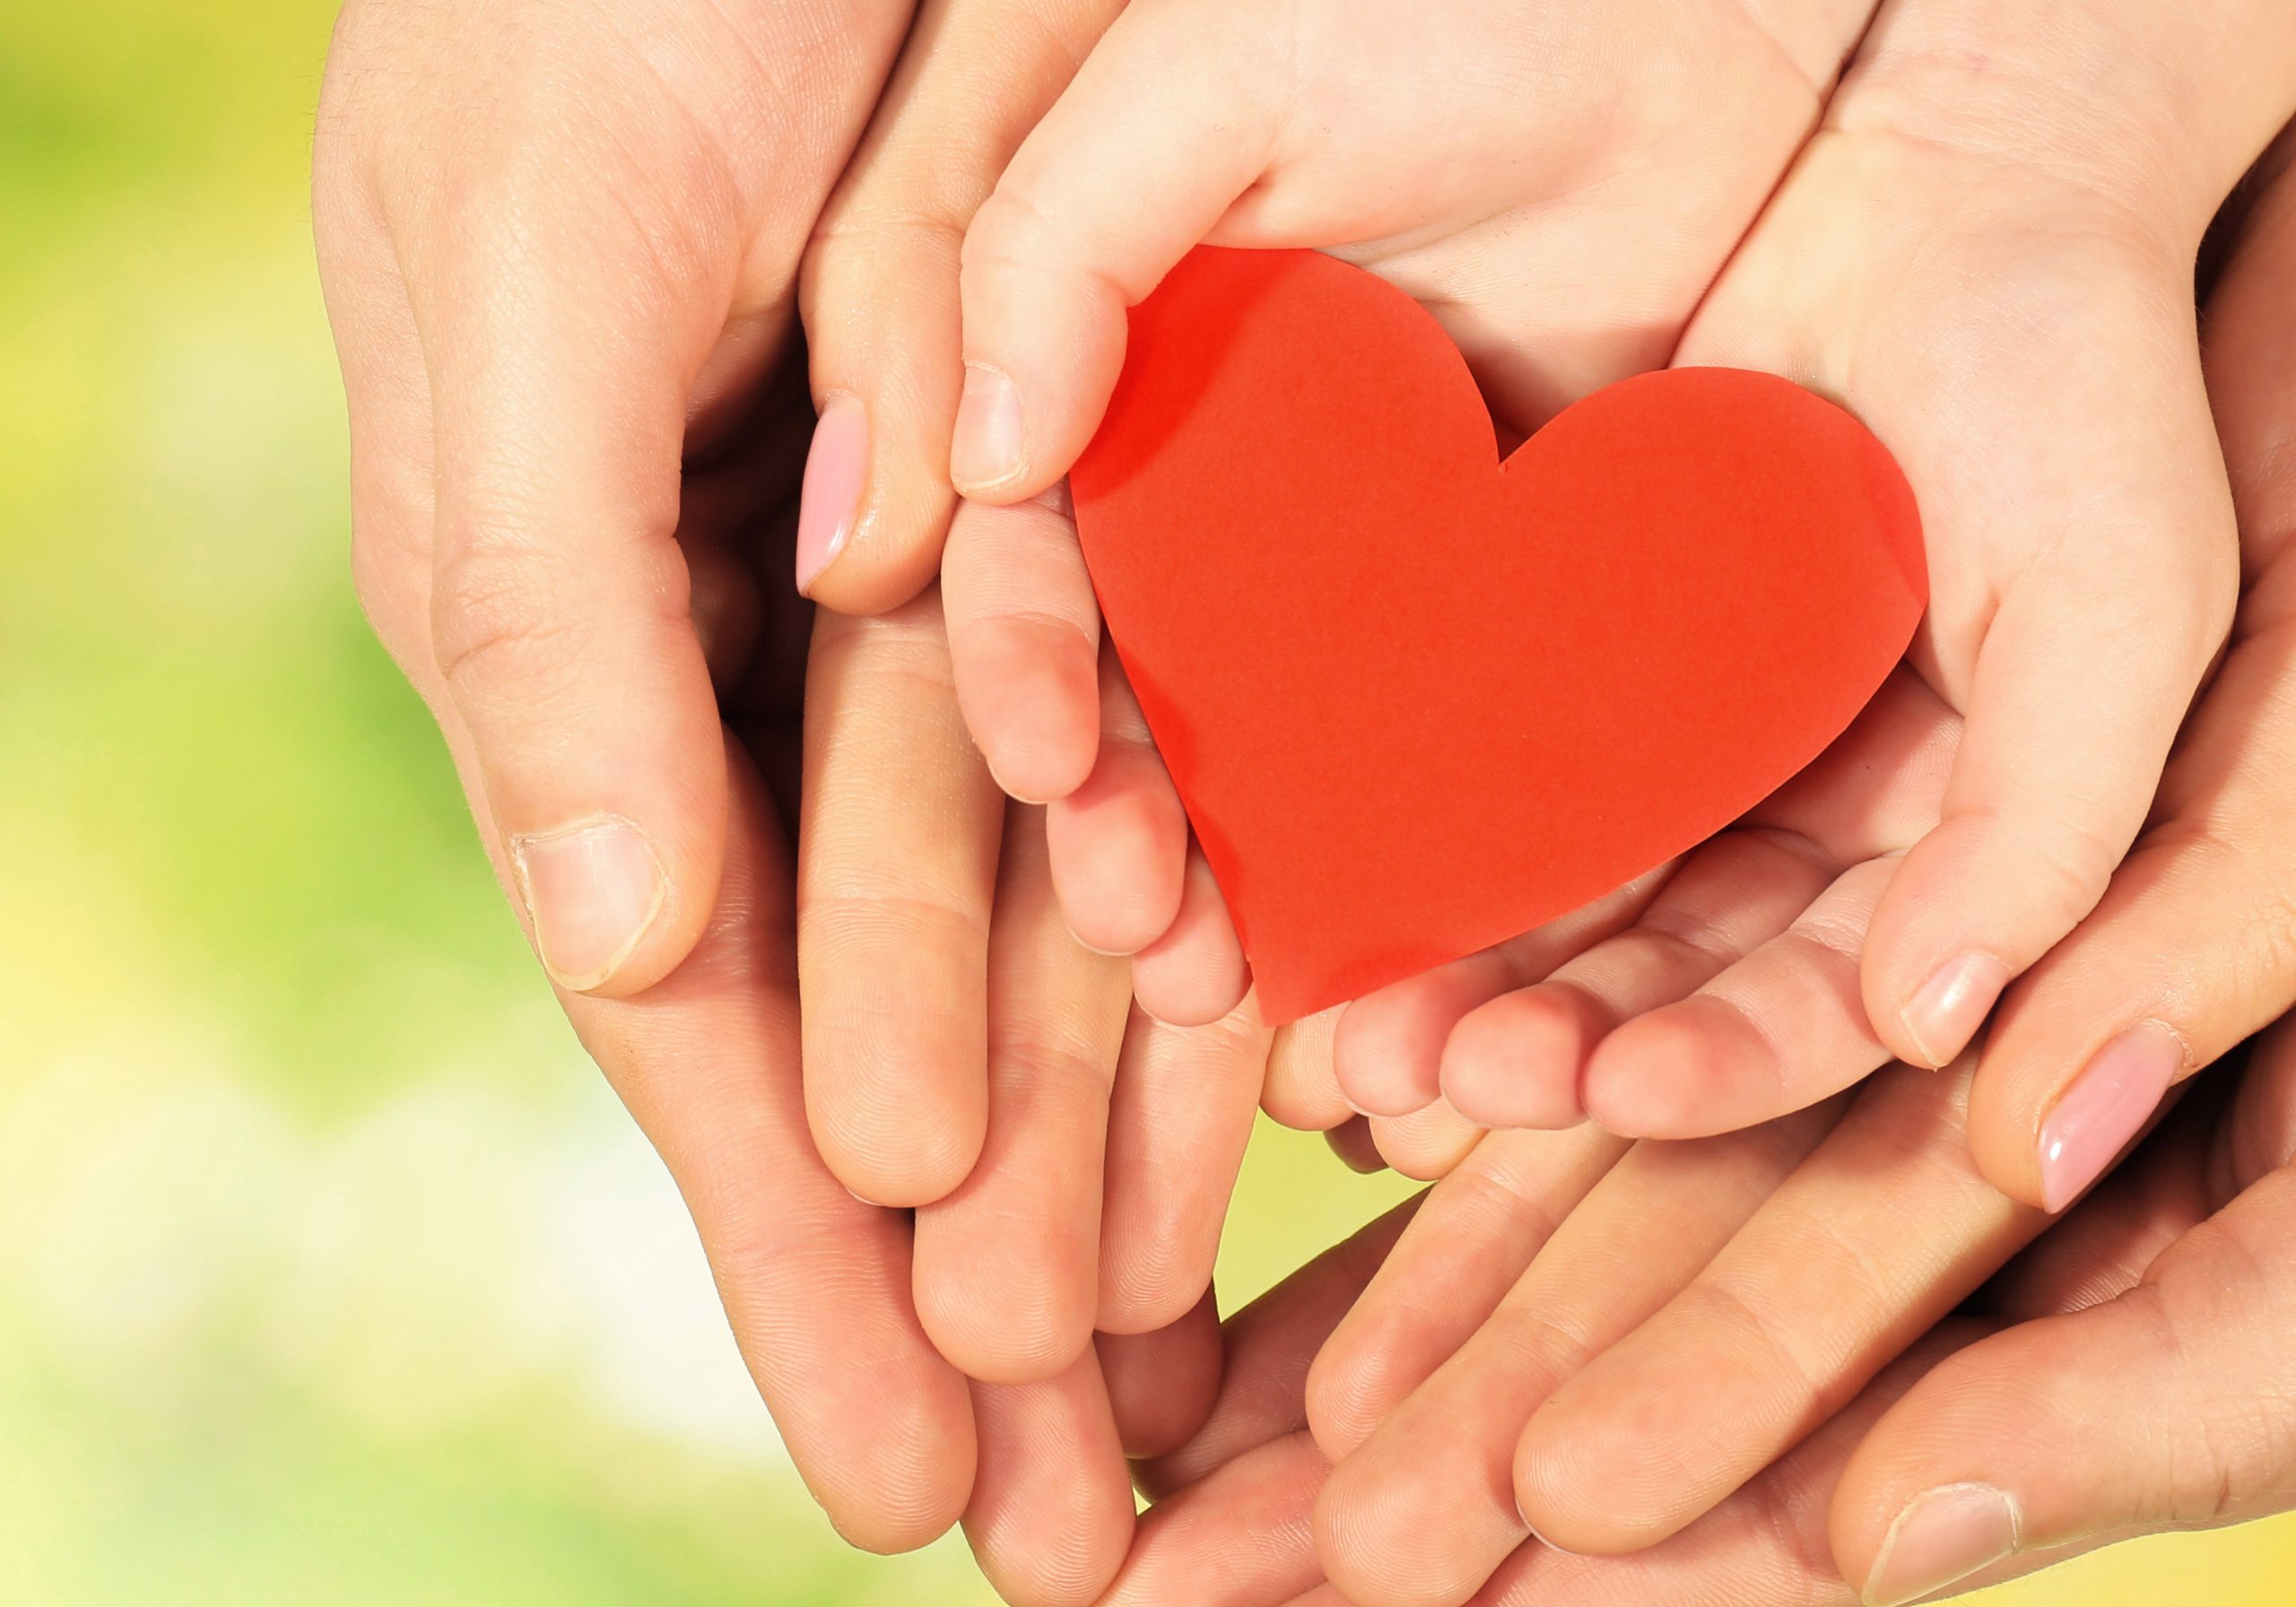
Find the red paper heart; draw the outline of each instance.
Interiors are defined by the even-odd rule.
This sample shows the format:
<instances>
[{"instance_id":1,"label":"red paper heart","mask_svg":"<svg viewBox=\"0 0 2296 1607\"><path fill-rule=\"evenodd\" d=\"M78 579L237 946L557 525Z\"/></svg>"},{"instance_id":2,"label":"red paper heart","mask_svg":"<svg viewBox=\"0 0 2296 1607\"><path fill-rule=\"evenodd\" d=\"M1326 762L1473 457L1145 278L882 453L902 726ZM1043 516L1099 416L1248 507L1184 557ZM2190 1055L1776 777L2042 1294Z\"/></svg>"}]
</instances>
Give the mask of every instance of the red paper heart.
<instances>
[{"instance_id":1,"label":"red paper heart","mask_svg":"<svg viewBox=\"0 0 2296 1607\"><path fill-rule=\"evenodd\" d=\"M1849 414L1785 379L1736 369L1681 369L1639 376L1581 400L1500 463L1492 422L1460 353L1425 310L1377 277L1315 252L1196 250L1132 314L1126 364L1105 421L1071 481L1084 550L1112 638L1244 940L1266 1019L1286 1021L1483 947L1585 903L1706 838L1778 787L1843 732L1901 656L1926 604L1925 566L1912 493L1888 452Z\"/></svg>"}]
</instances>

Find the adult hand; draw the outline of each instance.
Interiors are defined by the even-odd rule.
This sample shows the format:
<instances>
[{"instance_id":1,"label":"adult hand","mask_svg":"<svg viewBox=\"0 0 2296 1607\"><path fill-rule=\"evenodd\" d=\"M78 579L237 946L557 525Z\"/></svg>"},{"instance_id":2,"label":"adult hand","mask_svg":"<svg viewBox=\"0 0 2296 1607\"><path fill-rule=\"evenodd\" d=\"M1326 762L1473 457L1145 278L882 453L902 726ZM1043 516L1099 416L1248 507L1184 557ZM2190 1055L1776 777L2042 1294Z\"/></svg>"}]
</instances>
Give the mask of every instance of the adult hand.
<instances>
[{"instance_id":1,"label":"adult hand","mask_svg":"<svg viewBox=\"0 0 2296 1607\"><path fill-rule=\"evenodd\" d=\"M1327 1582L1325 1519L1351 1463L1334 1472L1311 1432L1308 1362L1349 1304L1392 1267L1389 1248L1416 1201L1310 1265L1227 1325L1226 1368L1213 1410L1188 1441L1139 1471L1142 1486L1156 1498L1107 1601L1114 1607L1214 1599L1230 1607L1352 1607L1389 1600L1470 1600L1478 1607L1640 1607L1672 1601L1796 1602L1813 1607L1894 1606L1939 1591L1993 1584L2142 1529L2235 1520L2296 1504L2284 1429L2255 1409L2287 1386L2272 1339L2296 1288L2296 1203L2269 1180L2296 1176L2296 1038L2278 1033L2228 1101L2223 1081L2187 1103L2132 1160L1954 1315L1917 1339L1799 1442L1689 1525L1633 1555L1573 1554L1528 1539L1506 1553L1470 1594L1420 1585L1399 1594ZM2196 1299L2209 1303L2196 1337L2247 1340L2236 1374L2212 1373L2217 1356L2167 1355L2155 1285L2166 1279L2184 1316ZM2007 1557L1994 1552L2035 1533L2002 1524L2003 1490L2022 1521L2031 1493L2075 1528ZM1699 1158L1675 1178L1683 1186L1754 1134L1637 1149ZM1939 1448L2023 1477L2005 1486L1928 1483L1954 1468ZM1648 1220L1614 1223L1608 1269L1652 1248ZM1392 1580L1462 1537L1447 1530L1384 1561ZM2267 1177L2240 1198L2257 1204L2236 1238L2222 1237L2243 1205L2209 1216L2260 1168ZM1462 1498L1471 1532L1491 1496L1471 1480L1430 1497ZM1574 1344L1568 1309L1545 1328L1549 1356ZM2267 1209L2280 1226L2258 1238L2247 1231ZM1676 1410L1699 1397L1678 1382L1667 1400ZM2239 1260L2258 1247L2274 1251L2263 1269ZM2196 1380L2216 1383L2215 1399L2194 1397ZM1878 1542L1890 1574L1866 1567Z\"/></svg>"},{"instance_id":2,"label":"adult hand","mask_svg":"<svg viewBox=\"0 0 2296 1607\"><path fill-rule=\"evenodd\" d=\"M353 411L358 579L377 630L439 718L499 873L520 897L576 1026L671 1167L696 1218L744 1353L806 1479L844 1534L874 1550L919 1545L962 1515L990 1577L1019 1602L1087 1599L1120 1555L1132 1507L1094 1353L1078 1345L1041 1382L973 1384L935 1352L914 1303L909 1219L856 1200L822 1165L803 1122L790 864L769 791L791 812L805 620L780 584L794 554L796 476L812 413L785 380L797 258L907 20L905 7L792 6L734 19L674 8L424 10L373 1L347 13L331 66L315 184L321 247ZM587 919L559 895L615 899L630 889L538 864L531 805L572 809L591 785L666 858L655 923L597 976L563 941ZM932 689L883 665L891 638L843 653L816 701L824 725L930 725ZM1055 950L1033 1017L1006 1024L1004 1047L1023 1061L1089 1013L1093 974ZM1013 915L993 940L1014 973L1049 947L1026 912L1048 901L1017 853L1004 874ZM835 696L839 680L891 697L857 712ZM1123 1022L1120 992L1096 1031L1109 1059ZM1162 1394L1205 1389L1174 1375Z\"/></svg>"},{"instance_id":3,"label":"adult hand","mask_svg":"<svg viewBox=\"0 0 2296 1607\"><path fill-rule=\"evenodd\" d=\"M878 612L906 599L935 573L953 521L973 546L1016 555L1016 582L1044 562L1074 562L1074 534L1061 497L1008 509L958 504L949 479L947 445L961 388L958 250L969 223L1017 148L1120 9L1119 0L936 0L922 7L914 34L851 169L831 201L806 260L802 295L820 423L809 459L796 568L799 589L846 612ZM1178 1024L1202 1025L1228 1014L1245 991L1240 951L1200 856L1187 857L1186 821L1118 668L1086 655L1083 699L1064 702L1060 678L1035 676L1025 646L1002 686L1045 720L1043 741L1103 755L1096 783L1057 802L1048 812L1049 856L1063 904L1081 938L1104 952L1136 955L1135 992L1151 1012ZM959 1160L981 1130L978 1058L951 1060L917 1011L881 1040L879 1055L908 1076L905 1099L887 1102L870 1076L823 1078L815 1092L816 1131L832 1164L857 1190L887 1199L935 1197L964 1174ZM1031 622L995 603L1004 581L975 567L952 595L959 659L999 652L996 629L975 647L961 622L987 605L1011 634L1033 640ZM977 982L943 969L977 946L926 939L909 945L921 959L906 975L929 991L978 994ZM1033 760L1006 753L1025 777Z\"/></svg>"},{"instance_id":4,"label":"adult hand","mask_svg":"<svg viewBox=\"0 0 2296 1607\"><path fill-rule=\"evenodd\" d=\"M1873 1603L1894 1603L2046 1565L2056 1557L2138 1533L2229 1523L2296 1506L2296 1438L2285 1405L2296 1394L2286 1335L2296 1304L2296 1028L2275 1028L2190 1172L2179 1204L2153 1214L2129 1254L2143 1280L2121 1298L2010 1331L1954 1359L1883 1420L1852 1462L1833 1510L1834 1551ZM2296 187L2286 139L2262 176L2242 239L2210 305L2209 374L2239 507L2248 586L2223 667L2180 742L2151 827L2093 916L2005 1005L1979 1076L1973 1113L1997 1165L2056 1199L2085 1187L2170 1086L2296 998L2296 836L2287 805L2296 769L2296 312L2285 291L2296 271Z\"/></svg>"},{"instance_id":5,"label":"adult hand","mask_svg":"<svg viewBox=\"0 0 2296 1607\"><path fill-rule=\"evenodd\" d=\"M757 594L739 579L740 525L683 497L683 471L729 447L792 334L796 265L822 204L858 136L909 17L897 0L799 0L732 8L674 0L453 4L352 0L339 20L322 96L315 152L314 211L323 281L344 372L352 421L354 578L377 633L460 743L460 770L500 873L552 979L568 991L628 997L675 969L717 908L728 830L728 776L710 669L740 661L757 628Z\"/></svg>"},{"instance_id":6,"label":"adult hand","mask_svg":"<svg viewBox=\"0 0 2296 1607\"><path fill-rule=\"evenodd\" d=\"M1138 1334L1182 1318L1206 1293L1229 1190L1247 1141L1268 1036L1238 985L1187 1030L1125 1011L1125 967L1076 946L1039 897L1057 862L1061 819L1007 808L958 717L939 595L930 591L876 620L823 616L815 642L799 890L807 1102L813 1134L832 1171L865 1198L918 1208L915 1282L924 1324L945 1353L975 1377L1020 1380L1053 1376L1079 1355L1095 1329ZM944 447L958 391L957 245L977 204L1115 9L1104 0L970 0L926 5L883 101L806 255L803 297L819 421L807 465L798 541L799 577L817 596L852 609L888 606L930 572L952 508ZM1057 509L967 509L1023 538ZM1119 682L1109 688L1112 747L1142 735ZM1156 992L1142 963L1134 979L1144 999Z\"/></svg>"}]
</instances>

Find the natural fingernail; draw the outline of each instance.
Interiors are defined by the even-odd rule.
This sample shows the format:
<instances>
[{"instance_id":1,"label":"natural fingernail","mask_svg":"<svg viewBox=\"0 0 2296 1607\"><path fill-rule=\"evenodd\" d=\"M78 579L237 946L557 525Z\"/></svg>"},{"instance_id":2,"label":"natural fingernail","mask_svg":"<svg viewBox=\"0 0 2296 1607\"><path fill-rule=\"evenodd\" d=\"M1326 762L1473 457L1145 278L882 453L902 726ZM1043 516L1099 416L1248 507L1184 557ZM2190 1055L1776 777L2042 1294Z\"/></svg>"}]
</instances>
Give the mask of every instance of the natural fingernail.
<instances>
[{"instance_id":1,"label":"natural fingernail","mask_svg":"<svg viewBox=\"0 0 2296 1607\"><path fill-rule=\"evenodd\" d=\"M1968 1483L1936 1488L1917 1497L1899 1515L1887 1533L1863 1595L1867 1607L1898 1607L1935 1594L2014 1553L2019 1542L2019 1522L2015 1506L2003 1491L1984 1484Z\"/></svg>"},{"instance_id":2,"label":"natural fingernail","mask_svg":"<svg viewBox=\"0 0 2296 1607\"><path fill-rule=\"evenodd\" d=\"M1941 1068L1956 1057L1973 1038L2009 980L2007 967L1990 956L1971 951L1947 962L1931 975L1903 1011L1901 1018L1906 1032L1929 1065Z\"/></svg>"},{"instance_id":3,"label":"natural fingernail","mask_svg":"<svg viewBox=\"0 0 2296 1607\"><path fill-rule=\"evenodd\" d=\"M857 519L867 467L868 433L865 409L858 398L844 392L829 396L819 416L808 454L803 480L796 553L796 584L800 594L808 594L813 582L844 549Z\"/></svg>"},{"instance_id":4,"label":"natural fingernail","mask_svg":"<svg viewBox=\"0 0 2296 1607\"><path fill-rule=\"evenodd\" d=\"M979 364L967 367L952 439L951 466L952 480L960 490L990 490L1015 477L1021 471L1022 414L1020 395L1010 378L997 370Z\"/></svg>"},{"instance_id":5,"label":"natural fingernail","mask_svg":"<svg viewBox=\"0 0 2296 1607\"><path fill-rule=\"evenodd\" d=\"M510 845L515 872L534 925L538 951L547 970L560 986L577 992L594 990L608 982L650 928L665 901L668 883L650 842L631 821L609 816L552 832L516 838Z\"/></svg>"},{"instance_id":6,"label":"natural fingernail","mask_svg":"<svg viewBox=\"0 0 2296 1607\"><path fill-rule=\"evenodd\" d=\"M2039 1159L2044 1207L2053 1213L2062 1210L2093 1185L2149 1119L2185 1064L2185 1047L2173 1032L2156 1023L2145 1022L2123 1031L2096 1052L2046 1117L2040 1131Z\"/></svg>"}]
</instances>

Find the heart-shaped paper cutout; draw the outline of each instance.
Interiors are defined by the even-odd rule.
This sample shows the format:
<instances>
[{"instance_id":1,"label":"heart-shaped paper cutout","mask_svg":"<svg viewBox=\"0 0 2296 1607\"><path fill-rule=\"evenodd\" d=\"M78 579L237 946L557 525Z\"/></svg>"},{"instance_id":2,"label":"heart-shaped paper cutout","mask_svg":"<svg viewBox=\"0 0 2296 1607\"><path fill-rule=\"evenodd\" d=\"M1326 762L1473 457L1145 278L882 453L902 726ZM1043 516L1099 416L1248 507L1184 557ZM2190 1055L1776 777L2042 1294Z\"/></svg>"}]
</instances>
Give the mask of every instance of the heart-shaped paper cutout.
<instances>
[{"instance_id":1,"label":"heart-shaped paper cutout","mask_svg":"<svg viewBox=\"0 0 2296 1607\"><path fill-rule=\"evenodd\" d=\"M1887 450L1842 409L1776 376L1729 369L1679 369L1639 376L1578 401L1501 463L1492 421L1460 353L1423 308L1373 275L1318 253L1201 248L1132 313L1126 363L1104 423L1071 479L1082 541L1111 636L1242 936L1266 1020L1284 1022L1486 946L1587 902L1705 839L1800 770L1847 727L1904 652L1926 601L1918 521L1911 491Z\"/></svg>"}]
</instances>

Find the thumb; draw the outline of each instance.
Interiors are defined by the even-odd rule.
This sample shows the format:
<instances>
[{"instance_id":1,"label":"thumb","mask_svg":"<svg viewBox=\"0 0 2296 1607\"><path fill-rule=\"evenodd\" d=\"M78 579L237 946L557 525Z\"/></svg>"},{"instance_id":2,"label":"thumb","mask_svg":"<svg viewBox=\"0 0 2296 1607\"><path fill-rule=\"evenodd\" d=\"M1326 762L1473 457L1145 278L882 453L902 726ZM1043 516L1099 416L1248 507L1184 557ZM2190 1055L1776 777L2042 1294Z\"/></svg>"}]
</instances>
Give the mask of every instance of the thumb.
<instances>
[{"instance_id":1,"label":"thumb","mask_svg":"<svg viewBox=\"0 0 2296 1607\"><path fill-rule=\"evenodd\" d=\"M810 460L796 559L798 589L841 612L880 613L915 595L936 574L955 499L947 477L948 448L961 387L959 260L965 228L1031 127L1046 111L1116 11L1120 0L1079 0L1049 9L1036 0L930 0L920 10L916 36L932 48L905 51L867 135L819 221L805 259L800 291L813 385L822 419Z\"/></svg>"},{"instance_id":2,"label":"thumb","mask_svg":"<svg viewBox=\"0 0 2296 1607\"><path fill-rule=\"evenodd\" d=\"M1875 1428L1853 1458L1834 1499L1831 1525L1835 1556L1870 1607L1888 1607L2033 1570L2074 1552L2149 1532L2235 1523L2296 1506L2296 1354L2283 1341L2296 1323L2296 1169L2283 1167L2164 1252L2138 1286L2109 1303L2018 1326L1963 1351L1922 1380Z\"/></svg>"},{"instance_id":3,"label":"thumb","mask_svg":"<svg viewBox=\"0 0 2296 1607\"><path fill-rule=\"evenodd\" d=\"M1170 0L1126 11L1021 148L969 228L962 248L961 294L966 370L951 450L951 474L958 491L978 500L1009 504L1042 492L1065 474L1097 428L1123 361L1126 312L1216 225L1268 165L1285 98L1278 63L1253 45L1266 30L1255 8L1216 0Z\"/></svg>"},{"instance_id":4,"label":"thumb","mask_svg":"<svg viewBox=\"0 0 2296 1607\"><path fill-rule=\"evenodd\" d=\"M570 991L626 996L664 977L691 950L718 898L729 806L726 760L712 684L689 612L689 575L677 541L688 385L709 352L709 334L686 315L717 287L669 284L648 240L609 210L584 201L544 206L526 198L439 233L447 247L408 274L432 391L436 497L430 629L439 670L470 735L478 774L538 952L555 982Z\"/></svg>"}]
</instances>

